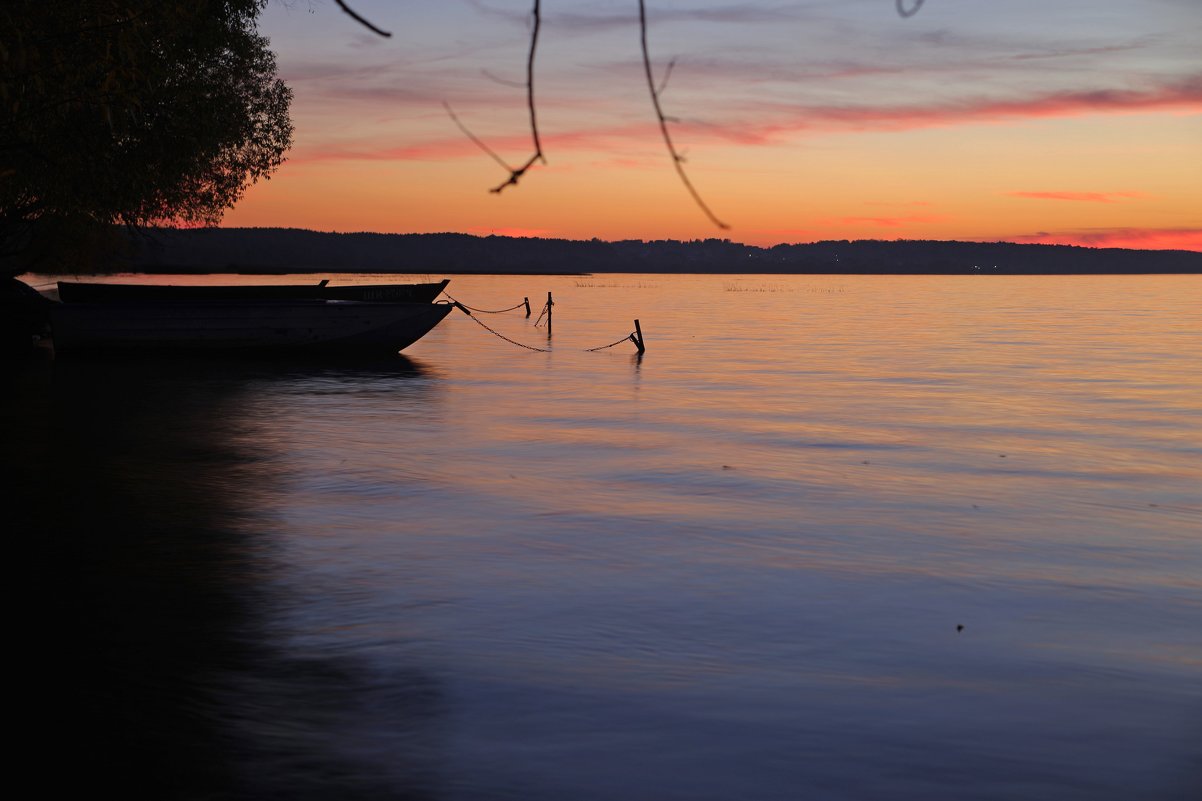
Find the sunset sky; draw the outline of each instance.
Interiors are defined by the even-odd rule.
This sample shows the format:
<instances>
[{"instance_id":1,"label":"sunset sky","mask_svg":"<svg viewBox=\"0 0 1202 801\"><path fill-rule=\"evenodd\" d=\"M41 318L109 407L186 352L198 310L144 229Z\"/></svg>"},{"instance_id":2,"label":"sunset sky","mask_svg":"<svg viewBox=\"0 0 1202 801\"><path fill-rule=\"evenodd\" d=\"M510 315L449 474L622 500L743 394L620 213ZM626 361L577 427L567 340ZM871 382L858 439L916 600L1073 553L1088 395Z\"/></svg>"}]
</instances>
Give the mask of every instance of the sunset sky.
<instances>
[{"instance_id":1,"label":"sunset sky","mask_svg":"<svg viewBox=\"0 0 1202 801\"><path fill-rule=\"evenodd\" d=\"M515 167L532 154L524 85L531 0L443 0L420 3L350 0L350 6L393 36L377 37L342 13L333 0L271 0L260 24L294 93L295 145L275 177L250 189L223 225L300 227L326 231L441 232L605 239L724 238L760 245L830 239L964 239L1202 250L1202 0L927 0L916 15L902 19L893 0L811 0L800 2L648 2L649 45L658 81L675 60L660 97L690 178L727 231L710 222L677 177L658 130L642 67L636 0L545 0L535 75L539 127L547 160L501 193L490 193L508 174L457 127L444 102L470 131Z\"/></svg>"}]
</instances>

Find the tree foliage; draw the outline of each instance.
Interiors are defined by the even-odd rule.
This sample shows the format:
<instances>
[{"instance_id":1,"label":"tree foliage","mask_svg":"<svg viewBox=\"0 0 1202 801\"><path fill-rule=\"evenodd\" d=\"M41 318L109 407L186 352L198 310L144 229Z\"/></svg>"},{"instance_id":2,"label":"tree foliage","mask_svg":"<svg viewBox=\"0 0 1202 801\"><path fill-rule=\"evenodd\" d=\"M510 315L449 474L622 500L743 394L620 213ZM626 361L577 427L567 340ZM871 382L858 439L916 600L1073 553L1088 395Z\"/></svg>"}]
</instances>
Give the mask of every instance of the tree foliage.
<instances>
[{"instance_id":1,"label":"tree foliage","mask_svg":"<svg viewBox=\"0 0 1202 801\"><path fill-rule=\"evenodd\" d=\"M266 178L280 165L291 142L290 91L277 77L275 57L255 25L266 0L5 0L0 5L0 252L4 271L14 273L42 264L78 269L95 240L117 225L137 226L162 223L213 224L260 178Z\"/></svg>"}]
</instances>

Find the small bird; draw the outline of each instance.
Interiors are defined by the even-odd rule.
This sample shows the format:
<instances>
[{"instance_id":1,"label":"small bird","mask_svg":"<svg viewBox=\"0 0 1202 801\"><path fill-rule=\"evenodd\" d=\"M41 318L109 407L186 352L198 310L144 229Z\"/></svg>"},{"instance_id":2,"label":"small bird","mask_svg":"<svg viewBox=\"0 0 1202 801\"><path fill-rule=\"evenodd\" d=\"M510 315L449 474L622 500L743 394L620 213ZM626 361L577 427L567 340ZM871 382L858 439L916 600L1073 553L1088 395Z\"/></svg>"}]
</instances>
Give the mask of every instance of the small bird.
<instances>
[{"instance_id":1,"label":"small bird","mask_svg":"<svg viewBox=\"0 0 1202 801\"><path fill-rule=\"evenodd\" d=\"M963 631L965 625L961 624L957 624L956 628L957 632L959 632Z\"/></svg>"}]
</instances>

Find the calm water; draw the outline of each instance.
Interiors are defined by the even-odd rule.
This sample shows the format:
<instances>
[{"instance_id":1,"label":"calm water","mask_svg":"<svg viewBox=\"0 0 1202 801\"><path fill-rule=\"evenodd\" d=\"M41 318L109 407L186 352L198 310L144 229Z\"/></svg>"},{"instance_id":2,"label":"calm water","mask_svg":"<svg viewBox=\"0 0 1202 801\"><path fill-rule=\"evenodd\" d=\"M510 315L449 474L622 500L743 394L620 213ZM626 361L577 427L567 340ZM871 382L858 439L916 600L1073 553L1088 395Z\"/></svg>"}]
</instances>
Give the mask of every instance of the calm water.
<instances>
[{"instance_id":1,"label":"calm water","mask_svg":"<svg viewBox=\"0 0 1202 801\"><path fill-rule=\"evenodd\" d=\"M3 402L17 546L13 649L26 763L46 788L116 786L126 797L474 801L1001 799L1192 801L1202 795L1202 277L602 276L451 277L450 294L479 309L555 299L552 334L520 312L480 317L497 332L550 353L519 349L456 313L395 361L341 364L59 361L11 374ZM648 350L640 361L631 342L589 354L629 332L640 318Z\"/></svg>"}]
</instances>

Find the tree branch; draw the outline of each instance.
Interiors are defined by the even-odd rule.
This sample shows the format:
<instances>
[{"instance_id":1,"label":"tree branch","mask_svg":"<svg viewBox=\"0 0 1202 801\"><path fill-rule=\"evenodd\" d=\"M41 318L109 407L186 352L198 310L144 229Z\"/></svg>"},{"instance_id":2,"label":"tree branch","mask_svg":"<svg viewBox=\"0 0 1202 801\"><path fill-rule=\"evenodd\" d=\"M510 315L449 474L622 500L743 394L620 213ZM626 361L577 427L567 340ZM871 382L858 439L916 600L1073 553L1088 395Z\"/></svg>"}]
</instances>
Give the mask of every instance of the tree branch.
<instances>
[{"instance_id":1,"label":"tree branch","mask_svg":"<svg viewBox=\"0 0 1202 801\"><path fill-rule=\"evenodd\" d=\"M495 193L499 193L509 186L516 185L524 174L537 162L547 163L542 151L537 122L536 106L534 96L534 69L538 38L541 26L541 11L540 0L534 0L532 11L532 31L527 63L525 88L527 93L527 102L534 152L519 168L513 168L468 129L455 115L448 104L444 102L444 106L461 131L495 161L510 173L508 179L488 191Z\"/></svg>"},{"instance_id":2,"label":"tree branch","mask_svg":"<svg viewBox=\"0 0 1202 801\"><path fill-rule=\"evenodd\" d=\"M448 103L444 101L443 105L449 115L463 133L472 141L506 170L512 174L515 170L486 144L476 136L464 125L453 111Z\"/></svg>"},{"instance_id":3,"label":"tree branch","mask_svg":"<svg viewBox=\"0 0 1202 801\"><path fill-rule=\"evenodd\" d=\"M508 186L517 184L520 179L535 162L543 158L541 152L536 152L520 167L511 171L511 175L506 181L490 190L493 193L499 193Z\"/></svg>"},{"instance_id":4,"label":"tree branch","mask_svg":"<svg viewBox=\"0 0 1202 801\"><path fill-rule=\"evenodd\" d=\"M527 85L523 82L503 78L483 68L480 72L487 78L498 84L511 87L525 89Z\"/></svg>"},{"instance_id":5,"label":"tree branch","mask_svg":"<svg viewBox=\"0 0 1202 801\"><path fill-rule=\"evenodd\" d=\"M666 88L669 79L676 62L676 58L674 58L669 61L659 87L656 89L655 93L657 96L662 95Z\"/></svg>"},{"instance_id":6,"label":"tree branch","mask_svg":"<svg viewBox=\"0 0 1202 801\"><path fill-rule=\"evenodd\" d=\"M522 166L516 169L510 169L510 176L506 181L490 190L494 193L499 193L508 186L517 184L526 171L537 162L547 163L542 151L537 123L536 106L534 96L534 68L536 51L541 24L540 0L534 0L532 11L532 26L531 39L527 62L527 77L526 81L527 101L534 152Z\"/></svg>"},{"instance_id":7,"label":"tree branch","mask_svg":"<svg viewBox=\"0 0 1202 801\"><path fill-rule=\"evenodd\" d=\"M511 174L507 180L489 191L499 193L508 186L517 184L522 176L537 162L547 163L541 147L534 96L534 65L541 24L540 0L534 0L532 11L532 31L527 63L527 75L525 84L534 152L521 167L514 169L464 125L444 101L444 106L454 122L467 137ZM639 0L640 37L644 67L650 95L664 142L680 179L700 209L718 228L729 229L728 225L716 217L694 187L683 168L684 158L676 149L667 127L670 118L664 114L660 102L660 95L665 89L676 59L670 61L659 86L655 84L647 41L646 0ZM338 6L353 19L380 36L391 37L391 33L377 27L350 8L344 0L335 0ZM907 8L905 0L895 0L897 13L904 18L913 17L922 7L926 0L912 0L913 5Z\"/></svg>"},{"instance_id":8,"label":"tree branch","mask_svg":"<svg viewBox=\"0 0 1202 801\"><path fill-rule=\"evenodd\" d=\"M717 218L702 199L692 184L683 168L684 158L676 150L667 127L667 119L662 110L659 99L659 91L656 86L653 74L647 41L647 30L645 0L639 0L640 33L644 68L649 91L663 139L678 175L695 202L708 218L719 228L727 230L730 226Z\"/></svg>"},{"instance_id":9,"label":"tree branch","mask_svg":"<svg viewBox=\"0 0 1202 801\"><path fill-rule=\"evenodd\" d=\"M392 34L377 27L351 9L343 0L335 0L338 6L349 16L373 32L383 37L391 37Z\"/></svg>"}]
</instances>

